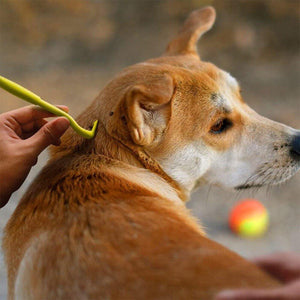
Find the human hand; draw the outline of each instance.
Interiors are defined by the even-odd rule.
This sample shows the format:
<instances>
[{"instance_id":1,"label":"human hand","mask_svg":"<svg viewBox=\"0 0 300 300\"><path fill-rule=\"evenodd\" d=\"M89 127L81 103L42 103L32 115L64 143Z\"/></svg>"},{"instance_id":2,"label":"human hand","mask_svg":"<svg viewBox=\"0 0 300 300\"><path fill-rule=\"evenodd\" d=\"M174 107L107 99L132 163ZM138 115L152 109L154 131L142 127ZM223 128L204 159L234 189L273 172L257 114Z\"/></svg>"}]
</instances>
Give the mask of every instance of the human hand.
<instances>
[{"instance_id":1,"label":"human hand","mask_svg":"<svg viewBox=\"0 0 300 300\"><path fill-rule=\"evenodd\" d=\"M280 281L284 284L282 287L271 289L247 289L227 290L223 291L217 295L216 300L261 300L300 299L300 254L292 253L278 253L258 258L253 261L264 270Z\"/></svg>"},{"instance_id":2,"label":"human hand","mask_svg":"<svg viewBox=\"0 0 300 300\"><path fill-rule=\"evenodd\" d=\"M69 121L63 117L59 117L53 120L49 121L44 120L44 118L54 117L54 115L46 111L40 109L34 106L28 106L19 109L0 114L0 198L0 207L3 207L8 201L12 193L18 189L24 181L32 167L36 164L38 156L45 148L51 144L56 145L60 145L60 138L69 126ZM65 106L57 106L67 112L68 108Z\"/></svg>"}]
</instances>

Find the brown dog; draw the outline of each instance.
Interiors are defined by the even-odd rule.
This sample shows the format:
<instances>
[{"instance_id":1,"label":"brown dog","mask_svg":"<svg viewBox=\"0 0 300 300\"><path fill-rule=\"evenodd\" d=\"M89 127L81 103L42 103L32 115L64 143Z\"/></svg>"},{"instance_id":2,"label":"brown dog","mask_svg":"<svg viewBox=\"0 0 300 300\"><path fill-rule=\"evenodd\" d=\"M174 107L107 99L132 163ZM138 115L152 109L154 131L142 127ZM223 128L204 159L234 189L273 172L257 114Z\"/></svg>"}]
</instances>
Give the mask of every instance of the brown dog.
<instances>
[{"instance_id":1,"label":"brown dog","mask_svg":"<svg viewBox=\"0 0 300 300\"><path fill-rule=\"evenodd\" d=\"M299 132L281 124L273 122L258 115L243 102L235 79L212 64L201 61L196 51L196 42L201 35L211 28L215 19L215 9L208 7L191 14L179 34L169 45L165 55L127 68L108 84L92 104L78 119L80 124L88 128L96 118L101 122L94 140L85 140L69 129L60 147L52 149L52 158L33 183L15 211L7 226L3 245L8 269L10 299L211 299L221 289L246 287L267 288L275 287L280 284L248 261L218 244L206 238L204 232L183 205L192 190L204 182L238 189L282 182L292 176L300 166Z\"/></svg>"}]
</instances>

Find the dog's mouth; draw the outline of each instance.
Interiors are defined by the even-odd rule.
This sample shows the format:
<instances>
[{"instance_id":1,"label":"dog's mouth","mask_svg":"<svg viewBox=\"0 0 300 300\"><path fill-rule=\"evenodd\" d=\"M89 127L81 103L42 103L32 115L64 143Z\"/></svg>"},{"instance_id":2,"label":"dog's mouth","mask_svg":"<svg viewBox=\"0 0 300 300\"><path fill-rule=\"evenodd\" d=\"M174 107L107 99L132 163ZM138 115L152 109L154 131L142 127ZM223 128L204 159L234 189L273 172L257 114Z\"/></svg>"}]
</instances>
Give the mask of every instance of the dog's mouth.
<instances>
[{"instance_id":1,"label":"dog's mouth","mask_svg":"<svg viewBox=\"0 0 300 300\"><path fill-rule=\"evenodd\" d=\"M300 162L295 160L291 159L282 164L276 160L276 161L263 164L256 172L252 175L242 184L235 187L236 190L241 190L253 188L259 188L265 186L271 186L281 184L289 179L299 170L300 166Z\"/></svg>"},{"instance_id":2,"label":"dog's mouth","mask_svg":"<svg viewBox=\"0 0 300 300\"><path fill-rule=\"evenodd\" d=\"M255 184L257 185L253 184L242 184L244 185L240 185L234 188L236 190L242 190L254 188L260 188L264 186L263 184Z\"/></svg>"}]
</instances>

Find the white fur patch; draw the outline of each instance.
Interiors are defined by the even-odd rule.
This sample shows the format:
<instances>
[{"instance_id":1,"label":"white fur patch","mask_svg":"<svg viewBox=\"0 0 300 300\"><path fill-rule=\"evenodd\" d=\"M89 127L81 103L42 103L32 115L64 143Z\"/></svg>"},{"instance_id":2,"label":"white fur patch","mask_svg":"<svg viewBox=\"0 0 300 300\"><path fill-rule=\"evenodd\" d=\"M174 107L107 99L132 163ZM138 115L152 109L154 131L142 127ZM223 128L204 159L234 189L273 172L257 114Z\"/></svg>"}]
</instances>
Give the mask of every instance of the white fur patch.
<instances>
[{"instance_id":1,"label":"white fur patch","mask_svg":"<svg viewBox=\"0 0 300 300\"><path fill-rule=\"evenodd\" d=\"M155 192L162 197L168 199L177 204L182 205L182 201L179 197L176 191L165 181L157 175L144 169L138 168L134 168L129 171L128 166L124 169L119 167L115 169L116 173L121 177L127 180L130 177L130 181L139 185L144 188ZM106 170L109 172L111 169Z\"/></svg>"},{"instance_id":2,"label":"white fur patch","mask_svg":"<svg viewBox=\"0 0 300 300\"><path fill-rule=\"evenodd\" d=\"M199 142L185 146L166 158L160 159L159 162L167 174L176 181L186 190L190 193L195 186L196 182L210 167L210 163L209 156L203 144Z\"/></svg>"},{"instance_id":3,"label":"white fur patch","mask_svg":"<svg viewBox=\"0 0 300 300\"><path fill-rule=\"evenodd\" d=\"M222 73L224 76L227 84L234 89L236 89L240 86L239 85L237 81L230 73L223 71Z\"/></svg>"}]
</instances>

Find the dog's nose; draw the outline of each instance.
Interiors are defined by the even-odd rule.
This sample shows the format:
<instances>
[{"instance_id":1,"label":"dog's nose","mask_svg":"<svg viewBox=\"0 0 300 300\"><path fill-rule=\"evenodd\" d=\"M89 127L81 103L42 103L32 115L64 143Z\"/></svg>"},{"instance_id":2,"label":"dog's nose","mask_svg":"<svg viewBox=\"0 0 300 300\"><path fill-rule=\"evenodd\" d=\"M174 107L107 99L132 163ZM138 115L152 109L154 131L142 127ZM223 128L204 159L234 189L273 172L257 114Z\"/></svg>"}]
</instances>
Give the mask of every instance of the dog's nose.
<instances>
[{"instance_id":1,"label":"dog's nose","mask_svg":"<svg viewBox=\"0 0 300 300\"><path fill-rule=\"evenodd\" d=\"M291 145L291 154L295 159L300 160L300 132L298 132L293 138Z\"/></svg>"}]
</instances>

